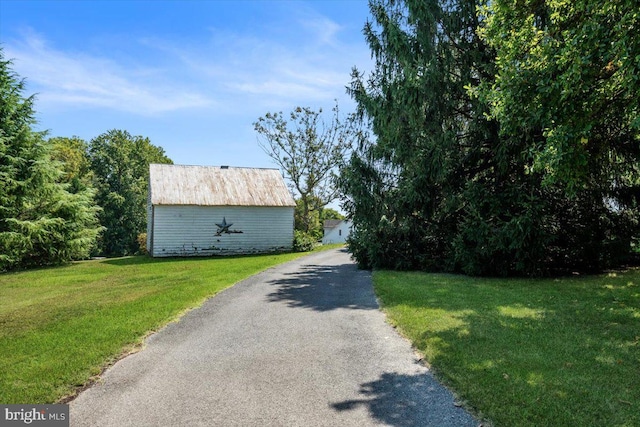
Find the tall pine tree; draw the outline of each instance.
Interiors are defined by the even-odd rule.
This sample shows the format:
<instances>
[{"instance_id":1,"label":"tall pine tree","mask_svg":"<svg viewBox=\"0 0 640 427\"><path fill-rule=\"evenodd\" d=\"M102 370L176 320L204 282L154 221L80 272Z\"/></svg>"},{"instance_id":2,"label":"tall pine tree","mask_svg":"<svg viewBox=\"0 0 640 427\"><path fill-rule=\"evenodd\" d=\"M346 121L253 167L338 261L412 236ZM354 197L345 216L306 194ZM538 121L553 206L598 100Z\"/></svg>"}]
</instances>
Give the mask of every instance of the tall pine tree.
<instances>
[{"instance_id":1,"label":"tall pine tree","mask_svg":"<svg viewBox=\"0 0 640 427\"><path fill-rule=\"evenodd\" d=\"M493 150L497 135L497 125L483 117L487 111L483 103L471 96L467 87L493 77L493 54L474 31L477 27L476 2L464 0L444 3L435 0L379 1L369 3L374 20L365 26L365 35L375 59L375 71L367 78L354 69L350 92L358 104L361 117L368 121L376 138L375 143L363 142L348 167L343 169L342 189L347 196L346 206L354 222L354 234L350 244L360 264L370 266L400 268L453 268L452 239L466 207L466 202L461 196L471 176L493 170L500 154Z\"/></svg>"},{"instance_id":2,"label":"tall pine tree","mask_svg":"<svg viewBox=\"0 0 640 427\"><path fill-rule=\"evenodd\" d=\"M75 193L68 192L68 184L63 182L63 174L60 163L51 158L52 146L46 141L44 132L36 132L32 128L35 123L33 104L34 96L24 97L25 82L11 70L11 62L4 59L4 54L0 49L0 270L24 267L56 264L75 259L88 257L101 229L97 221L98 208L93 201L93 193L89 188Z\"/></svg>"}]
</instances>

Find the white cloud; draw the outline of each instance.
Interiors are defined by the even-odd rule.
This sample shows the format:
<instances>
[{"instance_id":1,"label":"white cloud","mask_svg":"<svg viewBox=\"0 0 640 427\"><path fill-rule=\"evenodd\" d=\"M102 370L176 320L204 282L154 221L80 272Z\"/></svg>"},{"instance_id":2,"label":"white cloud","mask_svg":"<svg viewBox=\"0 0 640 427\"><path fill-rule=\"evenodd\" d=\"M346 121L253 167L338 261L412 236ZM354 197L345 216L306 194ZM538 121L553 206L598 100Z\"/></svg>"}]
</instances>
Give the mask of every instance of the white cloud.
<instances>
[{"instance_id":1,"label":"white cloud","mask_svg":"<svg viewBox=\"0 0 640 427\"><path fill-rule=\"evenodd\" d=\"M352 65L366 66L369 57L368 50L360 38L355 41L343 33L344 28L336 22L309 9L299 10L295 19L286 21L289 26L284 29L269 21L263 28L244 29L238 32L210 28L209 39L170 40L151 34L125 45L103 45L97 54L90 54L88 50L72 51L53 45L32 31L25 33L20 41L4 44L6 58L15 58L14 67L19 74L27 78L30 90L38 92L38 109L47 110L96 108L148 116L180 110L197 109L204 115L262 111L266 108L288 109L298 105L313 107L328 106L335 98L350 100L345 94Z\"/></svg>"},{"instance_id":2,"label":"white cloud","mask_svg":"<svg viewBox=\"0 0 640 427\"><path fill-rule=\"evenodd\" d=\"M338 36L343 27L332 20L323 16L308 12L300 20L301 25L309 30L319 45L324 45L335 46L339 44Z\"/></svg>"},{"instance_id":3,"label":"white cloud","mask_svg":"<svg viewBox=\"0 0 640 427\"><path fill-rule=\"evenodd\" d=\"M223 39L225 44L216 42L211 57L195 51L188 61L190 65L210 75L220 86L241 97L251 97L252 103L271 105L277 104L285 106L323 104L345 96L345 86L349 83L351 69L357 60L368 59L368 52L362 43L349 43L340 41L337 35L339 26L328 19L313 21L305 21L299 25L312 26L314 31L307 33L297 29L291 31L305 35L294 41L263 40L251 35L213 33L214 40ZM323 30L318 27L322 20Z\"/></svg>"},{"instance_id":4,"label":"white cloud","mask_svg":"<svg viewBox=\"0 0 640 427\"><path fill-rule=\"evenodd\" d=\"M325 98L327 93L320 88L291 81L283 81L271 80L269 81L234 83L230 84L231 87L238 91L250 94L272 97L298 99L311 99L316 100Z\"/></svg>"},{"instance_id":5,"label":"white cloud","mask_svg":"<svg viewBox=\"0 0 640 427\"><path fill-rule=\"evenodd\" d=\"M49 47L44 39L30 31L21 42L5 46L5 57L14 60L14 68L22 76L26 77L29 86L38 92L38 106L44 106L85 108L90 107L100 107L146 115L189 108L209 106L213 102L197 92L183 89L163 80L161 69L143 69L129 68L110 59L92 56L82 53L65 52Z\"/></svg>"}]
</instances>

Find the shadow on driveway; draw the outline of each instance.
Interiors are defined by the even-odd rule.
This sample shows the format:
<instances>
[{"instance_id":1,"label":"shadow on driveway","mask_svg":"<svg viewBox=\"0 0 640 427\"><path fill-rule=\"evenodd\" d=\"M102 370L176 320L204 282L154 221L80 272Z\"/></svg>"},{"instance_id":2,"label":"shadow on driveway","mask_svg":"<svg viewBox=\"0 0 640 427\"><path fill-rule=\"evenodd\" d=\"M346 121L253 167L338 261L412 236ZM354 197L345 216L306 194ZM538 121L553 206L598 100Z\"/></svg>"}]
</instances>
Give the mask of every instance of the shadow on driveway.
<instances>
[{"instance_id":1,"label":"shadow on driveway","mask_svg":"<svg viewBox=\"0 0 640 427\"><path fill-rule=\"evenodd\" d=\"M297 273L284 273L283 277L267 282L277 288L267 296L270 302L283 302L293 308L305 308L322 312L342 308L366 310L378 309L378 305L372 289L370 275L367 271L359 270L354 263L345 263L331 266L311 264L304 266Z\"/></svg>"},{"instance_id":2,"label":"shadow on driveway","mask_svg":"<svg viewBox=\"0 0 640 427\"><path fill-rule=\"evenodd\" d=\"M373 418L391 426L405 427L414 426L476 426L477 424L463 409L452 403L450 395L442 394L442 388L433 378L430 374L419 374L413 375L393 373L384 373L377 381L362 384L359 392L363 398L335 403L330 405L335 411L347 411L355 409L360 406L366 406L368 411Z\"/></svg>"}]
</instances>

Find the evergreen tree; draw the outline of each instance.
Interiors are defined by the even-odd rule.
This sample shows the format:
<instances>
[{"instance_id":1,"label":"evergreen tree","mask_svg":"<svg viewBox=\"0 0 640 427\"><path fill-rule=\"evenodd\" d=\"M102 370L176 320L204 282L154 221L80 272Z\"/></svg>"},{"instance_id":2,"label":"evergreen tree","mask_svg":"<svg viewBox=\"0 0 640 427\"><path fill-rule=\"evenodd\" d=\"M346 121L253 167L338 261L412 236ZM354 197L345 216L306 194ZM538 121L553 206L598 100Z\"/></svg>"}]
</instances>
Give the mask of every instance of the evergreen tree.
<instances>
[{"instance_id":1,"label":"evergreen tree","mask_svg":"<svg viewBox=\"0 0 640 427\"><path fill-rule=\"evenodd\" d=\"M100 231L96 216L99 209L93 202L93 194L89 188L72 194L68 189L68 184L64 182L61 164L51 158L52 146L46 141L44 132L36 132L31 128L35 123L33 104L34 97L23 97L25 83L11 69L11 62L5 60L2 50L0 52L0 270L39 265L50 265L88 257Z\"/></svg>"},{"instance_id":2,"label":"evergreen tree","mask_svg":"<svg viewBox=\"0 0 640 427\"><path fill-rule=\"evenodd\" d=\"M451 264L453 258L451 244L467 202L461 196L471 176L493 170L500 154L493 150L497 134L497 124L484 118L486 111L483 104L469 94L467 86L493 77L492 51L480 40L475 31L478 25L474 1L441 2L430 1L371 1L370 6L375 23L368 22L364 31L377 65L368 80L355 69L350 92L358 103L360 116L369 122L376 142L363 141L349 165L343 169L342 189L347 194L346 207L354 223L351 245L355 249L356 257L362 265L398 268L426 268Z\"/></svg>"}]
</instances>

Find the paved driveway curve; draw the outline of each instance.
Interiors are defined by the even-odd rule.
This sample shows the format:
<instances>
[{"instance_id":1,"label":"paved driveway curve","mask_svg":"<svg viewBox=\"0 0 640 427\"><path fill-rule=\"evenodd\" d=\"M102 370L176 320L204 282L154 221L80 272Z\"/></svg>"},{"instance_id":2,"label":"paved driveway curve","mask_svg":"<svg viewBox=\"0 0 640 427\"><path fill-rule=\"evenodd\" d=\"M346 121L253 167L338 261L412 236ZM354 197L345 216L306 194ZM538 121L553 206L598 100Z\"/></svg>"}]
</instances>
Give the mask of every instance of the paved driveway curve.
<instances>
[{"instance_id":1,"label":"paved driveway curve","mask_svg":"<svg viewBox=\"0 0 640 427\"><path fill-rule=\"evenodd\" d=\"M408 342L399 336L385 321L372 290L370 273L357 269L347 253L340 249L316 253L260 273L224 291L148 339L144 350L118 362L104 374L101 381L78 396L70 405L71 426L359 426L380 425L403 426L478 426L478 422L455 404L453 396L435 381L427 369L418 362Z\"/></svg>"}]
</instances>

